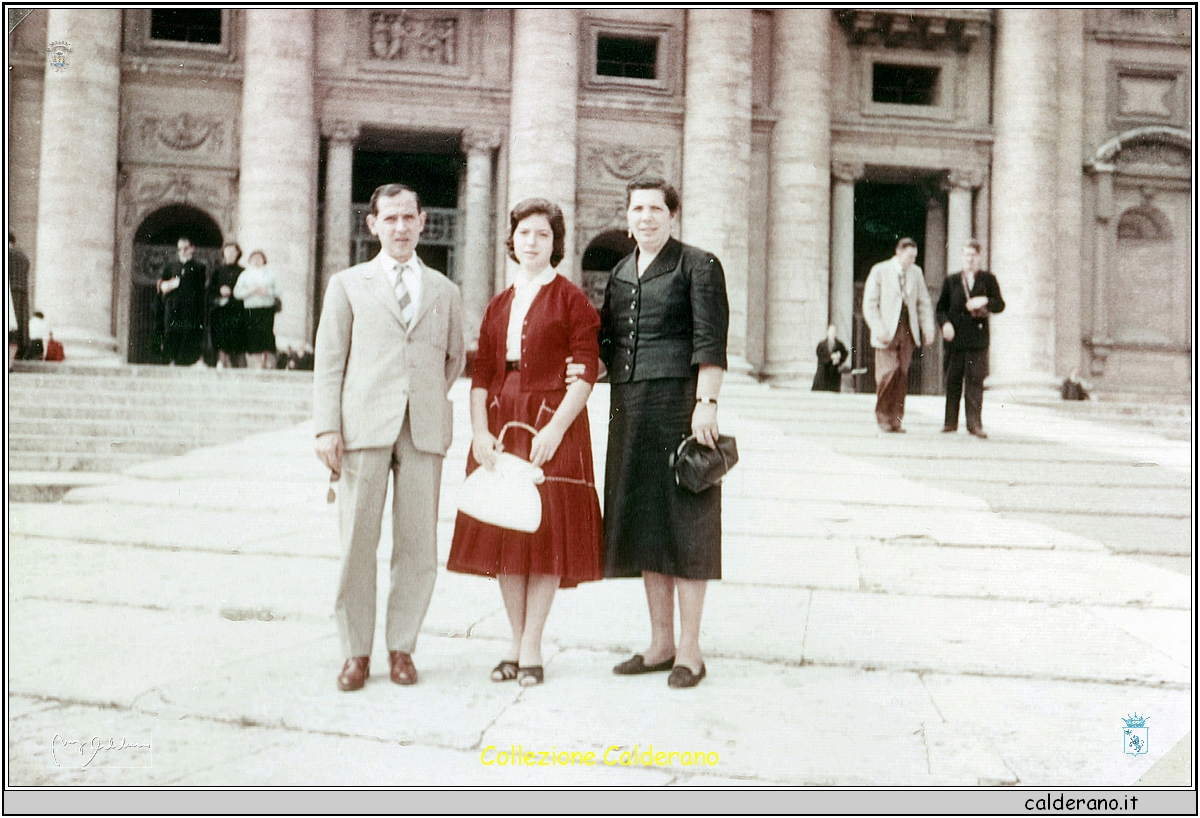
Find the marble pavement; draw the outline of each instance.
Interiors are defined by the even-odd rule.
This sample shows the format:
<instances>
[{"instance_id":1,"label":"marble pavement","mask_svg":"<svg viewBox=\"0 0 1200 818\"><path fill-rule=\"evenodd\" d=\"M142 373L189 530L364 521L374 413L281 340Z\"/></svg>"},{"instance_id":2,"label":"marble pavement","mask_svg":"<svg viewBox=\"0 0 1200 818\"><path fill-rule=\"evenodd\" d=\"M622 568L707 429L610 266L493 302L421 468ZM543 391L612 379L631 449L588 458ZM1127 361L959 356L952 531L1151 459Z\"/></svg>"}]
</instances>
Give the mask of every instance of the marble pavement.
<instances>
[{"instance_id":1,"label":"marble pavement","mask_svg":"<svg viewBox=\"0 0 1200 818\"><path fill-rule=\"evenodd\" d=\"M704 626L709 677L692 691L668 690L664 675L615 678L610 666L643 646L649 625L640 582L606 581L559 593L547 628L546 684L529 690L488 680L506 640L507 624L495 581L441 572L417 654L421 684L403 689L388 682L381 637L367 688L347 695L333 685L340 664L331 606L338 561L334 506L326 504L327 477L312 454L309 424L137 466L108 482L72 490L61 503L9 505L9 783L13 785L591 785L608 786L941 785L1130 786L1187 734L1193 721L1190 446L1126 428L1070 418L988 393L985 415L991 440L941 434L938 398L910 398L907 435L880 435L873 424L871 396L821 394L735 382L722 394L722 430L737 435L742 459L724 488L724 579L709 589ZM445 470L439 541L444 566L468 441L465 380L455 390L457 431ZM594 752L595 765L501 765L495 760L516 745L524 752ZM702 753L705 765L608 763L631 750ZM1122 716L1147 715L1149 752L1124 754ZM601 478L608 391L599 386L589 405ZM96 751L91 738L126 744Z\"/></svg>"}]
</instances>

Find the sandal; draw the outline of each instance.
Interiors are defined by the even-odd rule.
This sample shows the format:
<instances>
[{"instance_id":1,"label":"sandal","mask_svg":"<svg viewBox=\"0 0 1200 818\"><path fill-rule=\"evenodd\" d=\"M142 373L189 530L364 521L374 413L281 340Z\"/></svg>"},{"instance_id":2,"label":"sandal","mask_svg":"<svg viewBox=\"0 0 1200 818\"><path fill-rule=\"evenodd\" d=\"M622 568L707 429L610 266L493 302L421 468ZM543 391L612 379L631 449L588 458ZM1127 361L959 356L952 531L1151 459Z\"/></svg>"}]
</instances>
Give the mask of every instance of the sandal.
<instances>
[{"instance_id":1,"label":"sandal","mask_svg":"<svg viewBox=\"0 0 1200 818\"><path fill-rule=\"evenodd\" d=\"M542 684L544 680L544 672L542 666L529 666L525 667L518 667L517 683L523 687L528 687Z\"/></svg>"},{"instance_id":2,"label":"sandal","mask_svg":"<svg viewBox=\"0 0 1200 818\"><path fill-rule=\"evenodd\" d=\"M506 660L501 660L497 666L491 672L491 679L495 682L511 681L518 677L518 666L517 662Z\"/></svg>"}]
</instances>

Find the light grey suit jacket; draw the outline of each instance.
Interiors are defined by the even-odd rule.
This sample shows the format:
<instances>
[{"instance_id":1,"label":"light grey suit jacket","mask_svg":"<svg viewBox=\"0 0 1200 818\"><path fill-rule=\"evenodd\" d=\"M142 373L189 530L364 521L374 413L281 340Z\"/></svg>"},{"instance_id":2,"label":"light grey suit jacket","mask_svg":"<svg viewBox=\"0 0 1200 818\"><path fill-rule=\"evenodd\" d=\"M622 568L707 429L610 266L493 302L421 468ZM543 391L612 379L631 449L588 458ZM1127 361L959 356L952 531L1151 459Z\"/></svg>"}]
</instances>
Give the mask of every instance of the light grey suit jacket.
<instances>
[{"instance_id":1,"label":"light grey suit jacket","mask_svg":"<svg viewBox=\"0 0 1200 818\"><path fill-rule=\"evenodd\" d=\"M871 343L874 348L884 349L892 342L905 298L900 289L900 263L894 257L872 266L864 287L862 307L863 317L871 332ZM926 346L935 342L936 332L931 300L921 268L914 264L909 268L906 278L907 299L909 304L917 307L909 310L910 331L918 346Z\"/></svg>"},{"instance_id":2,"label":"light grey suit jacket","mask_svg":"<svg viewBox=\"0 0 1200 818\"><path fill-rule=\"evenodd\" d=\"M457 285L421 262L421 291L417 314L408 332L403 327L399 304L379 257L335 274L328 284L315 343L314 380L314 425L316 434L340 430L347 450L394 446L408 411L413 444L419 450L444 456L451 442L454 410L446 394L464 368L465 356L461 297Z\"/></svg>"}]
</instances>

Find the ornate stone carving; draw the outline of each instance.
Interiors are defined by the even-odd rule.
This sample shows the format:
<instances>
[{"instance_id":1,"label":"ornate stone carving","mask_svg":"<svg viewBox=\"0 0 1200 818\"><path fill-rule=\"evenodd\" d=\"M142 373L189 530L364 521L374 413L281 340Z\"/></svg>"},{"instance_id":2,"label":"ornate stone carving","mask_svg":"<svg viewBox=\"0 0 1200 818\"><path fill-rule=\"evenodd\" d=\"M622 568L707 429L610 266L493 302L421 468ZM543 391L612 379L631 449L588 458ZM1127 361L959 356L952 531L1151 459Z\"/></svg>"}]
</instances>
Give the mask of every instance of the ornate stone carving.
<instances>
[{"instance_id":1,"label":"ornate stone carving","mask_svg":"<svg viewBox=\"0 0 1200 818\"><path fill-rule=\"evenodd\" d=\"M642 174L657 174L669 180L669 157L667 151L622 145L589 146L586 153L585 164L591 182L623 185L632 179Z\"/></svg>"},{"instance_id":2,"label":"ornate stone carving","mask_svg":"<svg viewBox=\"0 0 1200 818\"><path fill-rule=\"evenodd\" d=\"M321 134L333 141L354 142L359 138L361 129L359 123L339 120L322 120L321 125Z\"/></svg>"},{"instance_id":3,"label":"ornate stone carving","mask_svg":"<svg viewBox=\"0 0 1200 818\"><path fill-rule=\"evenodd\" d=\"M840 161L833 161L831 167L831 173L836 182L848 183L852 184L862 179L865 174L865 168L863 163L856 163Z\"/></svg>"},{"instance_id":4,"label":"ornate stone carving","mask_svg":"<svg viewBox=\"0 0 1200 818\"><path fill-rule=\"evenodd\" d=\"M489 153L499 148L503 139L503 132L500 128L470 127L463 131L461 143L466 152L480 151Z\"/></svg>"},{"instance_id":5,"label":"ornate stone carving","mask_svg":"<svg viewBox=\"0 0 1200 818\"><path fill-rule=\"evenodd\" d=\"M222 138L220 121L196 117L185 112L173 117L164 119L154 115L143 116L140 125L140 133L143 144L147 147L153 147L156 142L171 149L179 151L191 151L199 148L208 141L212 141L211 148L215 151L220 151Z\"/></svg>"},{"instance_id":6,"label":"ornate stone carving","mask_svg":"<svg viewBox=\"0 0 1200 818\"><path fill-rule=\"evenodd\" d=\"M600 233L610 229L627 229L626 213L623 196L610 199L579 202L576 213L576 232L581 237L580 246L585 246Z\"/></svg>"},{"instance_id":7,"label":"ornate stone carving","mask_svg":"<svg viewBox=\"0 0 1200 818\"><path fill-rule=\"evenodd\" d=\"M406 11L373 11L369 16L370 54L375 59L393 61L406 61L447 65L456 65L458 56L458 21L456 17L417 17Z\"/></svg>"},{"instance_id":8,"label":"ornate stone carving","mask_svg":"<svg viewBox=\"0 0 1200 818\"><path fill-rule=\"evenodd\" d=\"M842 10L834 13L854 46L884 46L890 48L917 48L931 51L947 48L966 53L991 23L991 12L987 10L947 9L907 9L903 11L888 11Z\"/></svg>"},{"instance_id":9,"label":"ornate stone carving","mask_svg":"<svg viewBox=\"0 0 1200 818\"><path fill-rule=\"evenodd\" d=\"M125 211L125 222L130 225L138 223L146 213L158 207L170 204L188 204L204 209L211 213L222 213L226 208L227 200L216 184L209 180L203 180L184 170L170 170L147 175L135 181L129 197L129 206Z\"/></svg>"}]
</instances>

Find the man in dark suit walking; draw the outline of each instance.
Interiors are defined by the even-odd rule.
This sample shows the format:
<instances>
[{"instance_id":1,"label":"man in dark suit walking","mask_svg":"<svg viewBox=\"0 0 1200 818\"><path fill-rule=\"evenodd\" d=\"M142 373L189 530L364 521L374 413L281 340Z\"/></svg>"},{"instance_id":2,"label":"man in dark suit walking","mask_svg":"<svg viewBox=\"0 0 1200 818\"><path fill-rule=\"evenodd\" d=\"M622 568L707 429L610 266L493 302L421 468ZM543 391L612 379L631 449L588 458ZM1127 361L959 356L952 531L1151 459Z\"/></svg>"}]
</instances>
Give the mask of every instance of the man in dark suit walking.
<instances>
[{"instance_id":1,"label":"man in dark suit walking","mask_svg":"<svg viewBox=\"0 0 1200 818\"><path fill-rule=\"evenodd\" d=\"M162 300L161 311L164 355L175 365L186 366L194 364L201 356L204 324L204 296L206 284L206 268L193 258L195 249L190 238L183 236L177 240L178 256L164 265L157 288Z\"/></svg>"},{"instance_id":2,"label":"man in dark suit walking","mask_svg":"<svg viewBox=\"0 0 1200 818\"><path fill-rule=\"evenodd\" d=\"M997 280L990 272L977 269L982 245L973 238L963 246L963 269L946 277L935 310L945 343L946 403L943 433L957 432L960 400L965 397L967 430L978 438L986 439L981 420L983 383L988 374L989 314L1002 312L1005 306Z\"/></svg>"}]
</instances>

